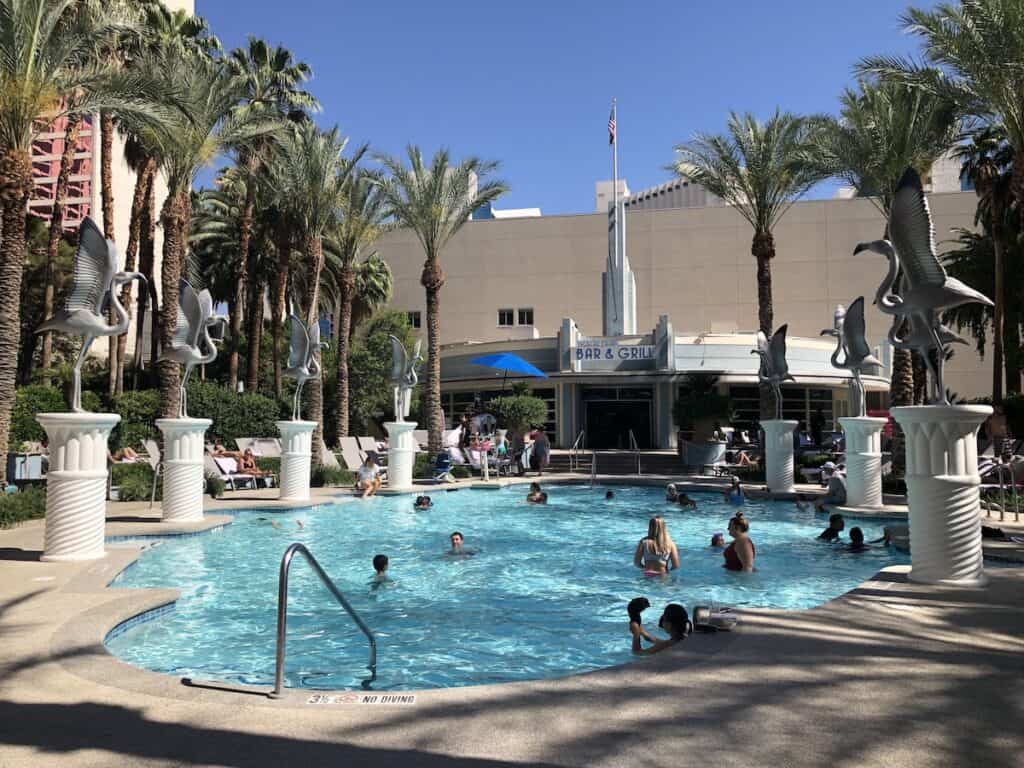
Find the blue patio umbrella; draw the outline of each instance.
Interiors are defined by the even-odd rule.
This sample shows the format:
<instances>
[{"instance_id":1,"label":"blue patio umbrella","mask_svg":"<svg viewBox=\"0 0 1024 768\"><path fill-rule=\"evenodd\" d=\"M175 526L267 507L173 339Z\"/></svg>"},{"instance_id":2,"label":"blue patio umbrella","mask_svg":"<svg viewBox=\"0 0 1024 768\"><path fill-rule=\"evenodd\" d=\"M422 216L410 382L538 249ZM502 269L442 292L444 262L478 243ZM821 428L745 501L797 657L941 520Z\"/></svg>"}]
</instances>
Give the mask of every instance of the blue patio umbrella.
<instances>
[{"instance_id":1,"label":"blue patio umbrella","mask_svg":"<svg viewBox=\"0 0 1024 768\"><path fill-rule=\"evenodd\" d=\"M539 378L547 378L546 374L525 360L514 354L508 353L500 353L471 359L471 363L495 369L504 371L502 390L504 387L508 372Z\"/></svg>"}]
</instances>

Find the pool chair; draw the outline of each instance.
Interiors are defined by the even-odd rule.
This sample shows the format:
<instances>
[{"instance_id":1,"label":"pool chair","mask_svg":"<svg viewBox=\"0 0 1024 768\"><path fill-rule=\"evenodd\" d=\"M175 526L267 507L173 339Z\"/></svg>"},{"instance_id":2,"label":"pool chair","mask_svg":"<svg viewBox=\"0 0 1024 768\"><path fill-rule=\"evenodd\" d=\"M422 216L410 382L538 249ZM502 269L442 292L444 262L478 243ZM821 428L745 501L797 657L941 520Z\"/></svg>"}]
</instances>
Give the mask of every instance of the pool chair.
<instances>
[{"instance_id":1,"label":"pool chair","mask_svg":"<svg viewBox=\"0 0 1024 768\"><path fill-rule=\"evenodd\" d=\"M256 476L237 472L237 463L235 459L230 457L214 457L209 454L204 454L204 468L208 474L212 474L223 480L227 488L233 491L242 488L256 488Z\"/></svg>"},{"instance_id":2,"label":"pool chair","mask_svg":"<svg viewBox=\"0 0 1024 768\"><path fill-rule=\"evenodd\" d=\"M366 454L361 450L355 437L343 437L338 439L342 458L348 470L357 471L360 467L365 459ZM336 458L334 463L337 464Z\"/></svg>"},{"instance_id":3,"label":"pool chair","mask_svg":"<svg viewBox=\"0 0 1024 768\"><path fill-rule=\"evenodd\" d=\"M412 432L414 440L419 444L421 450L426 450L429 442L429 434L428 430L413 430Z\"/></svg>"},{"instance_id":4,"label":"pool chair","mask_svg":"<svg viewBox=\"0 0 1024 768\"><path fill-rule=\"evenodd\" d=\"M454 465L451 455L448 450L443 450L438 453L433 472L433 479L435 483L446 482L455 482L455 478L452 474L452 469Z\"/></svg>"},{"instance_id":5,"label":"pool chair","mask_svg":"<svg viewBox=\"0 0 1024 768\"><path fill-rule=\"evenodd\" d=\"M155 499L156 486L162 470L161 452L155 440L147 439L142 441L146 452L143 458L150 465L153 472L153 476L149 508L153 507Z\"/></svg>"},{"instance_id":6,"label":"pool chair","mask_svg":"<svg viewBox=\"0 0 1024 768\"><path fill-rule=\"evenodd\" d=\"M375 438L367 436L356 437L358 448L364 453L374 452L381 456L383 452Z\"/></svg>"}]
</instances>

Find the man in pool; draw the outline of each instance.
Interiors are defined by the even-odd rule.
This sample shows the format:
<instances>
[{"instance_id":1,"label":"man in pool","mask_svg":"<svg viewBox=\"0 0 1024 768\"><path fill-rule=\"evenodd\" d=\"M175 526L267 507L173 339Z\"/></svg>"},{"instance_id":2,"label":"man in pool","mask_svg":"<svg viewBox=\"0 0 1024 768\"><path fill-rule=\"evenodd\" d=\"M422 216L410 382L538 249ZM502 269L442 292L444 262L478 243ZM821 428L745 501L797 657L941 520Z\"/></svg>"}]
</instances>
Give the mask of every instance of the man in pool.
<instances>
[{"instance_id":1,"label":"man in pool","mask_svg":"<svg viewBox=\"0 0 1024 768\"><path fill-rule=\"evenodd\" d=\"M414 508L417 510L429 510L432 506L432 501L429 496L423 495L417 497L414 504Z\"/></svg>"},{"instance_id":2,"label":"man in pool","mask_svg":"<svg viewBox=\"0 0 1024 768\"><path fill-rule=\"evenodd\" d=\"M380 582L389 581L387 573L389 565L389 558L383 554L377 554L373 559L372 563L375 570L375 574L373 578L374 582Z\"/></svg>"},{"instance_id":3,"label":"man in pool","mask_svg":"<svg viewBox=\"0 0 1024 768\"><path fill-rule=\"evenodd\" d=\"M697 509L697 502L684 493L679 493L677 496L677 502L680 508L684 508Z\"/></svg>"},{"instance_id":4,"label":"man in pool","mask_svg":"<svg viewBox=\"0 0 1024 768\"><path fill-rule=\"evenodd\" d=\"M846 548L847 551L854 552L861 552L870 549L870 546L864 542L864 535L862 531L859 527L854 527L849 530L850 543Z\"/></svg>"},{"instance_id":5,"label":"man in pool","mask_svg":"<svg viewBox=\"0 0 1024 768\"><path fill-rule=\"evenodd\" d=\"M840 534L845 529L845 522L843 516L837 512L829 516L829 525L816 539L828 542L833 542L838 539Z\"/></svg>"},{"instance_id":6,"label":"man in pool","mask_svg":"<svg viewBox=\"0 0 1024 768\"><path fill-rule=\"evenodd\" d=\"M608 490L605 494L605 499L606 501L610 501L614 500L615 496L614 491L610 490Z\"/></svg>"},{"instance_id":7,"label":"man in pool","mask_svg":"<svg viewBox=\"0 0 1024 768\"><path fill-rule=\"evenodd\" d=\"M447 555L454 556L471 556L476 554L476 550L471 549L464 547L464 538L461 532L455 531L450 536L451 549L446 552Z\"/></svg>"}]
</instances>

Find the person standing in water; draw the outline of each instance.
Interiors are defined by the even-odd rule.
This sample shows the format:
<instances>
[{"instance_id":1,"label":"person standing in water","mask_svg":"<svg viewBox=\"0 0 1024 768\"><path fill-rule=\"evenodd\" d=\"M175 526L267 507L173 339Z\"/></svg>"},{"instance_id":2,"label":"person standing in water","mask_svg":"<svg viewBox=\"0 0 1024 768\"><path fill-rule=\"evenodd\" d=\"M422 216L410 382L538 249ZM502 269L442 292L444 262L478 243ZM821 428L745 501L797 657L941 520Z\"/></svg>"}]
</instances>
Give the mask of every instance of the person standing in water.
<instances>
[{"instance_id":1,"label":"person standing in water","mask_svg":"<svg viewBox=\"0 0 1024 768\"><path fill-rule=\"evenodd\" d=\"M664 575L672 568L677 569L681 566L678 551L668 532L664 519L659 516L655 516L650 519L647 536L639 541L634 556L634 565L642 569L645 575Z\"/></svg>"},{"instance_id":2,"label":"person standing in water","mask_svg":"<svg viewBox=\"0 0 1024 768\"><path fill-rule=\"evenodd\" d=\"M723 567L730 571L745 572L751 572L755 570L754 563L756 552L755 546L748 534L749 524L742 512L737 512L735 516L729 521L728 532L734 539L723 552L724 560Z\"/></svg>"}]
</instances>

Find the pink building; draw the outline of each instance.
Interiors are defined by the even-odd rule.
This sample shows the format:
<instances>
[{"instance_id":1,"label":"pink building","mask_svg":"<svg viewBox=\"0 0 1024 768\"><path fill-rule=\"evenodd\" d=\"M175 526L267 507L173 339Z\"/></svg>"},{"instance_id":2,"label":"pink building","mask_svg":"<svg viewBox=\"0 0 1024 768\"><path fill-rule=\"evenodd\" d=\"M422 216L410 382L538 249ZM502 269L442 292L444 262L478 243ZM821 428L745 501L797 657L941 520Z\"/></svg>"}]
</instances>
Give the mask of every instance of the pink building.
<instances>
[{"instance_id":1,"label":"pink building","mask_svg":"<svg viewBox=\"0 0 1024 768\"><path fill-rule=\"evenodd\" d=\"M61 117L41 131L32 147L33 192L29 204L29 213L47 221L51 218L55 201L56 188L62 157L65 147L66 117ZM64 230L76 230L84 218L89 215L93 196L94 137L92 116L86 116L81 127L75 151L67 193L63 224Z\"/></svg>"}]
</instances>

